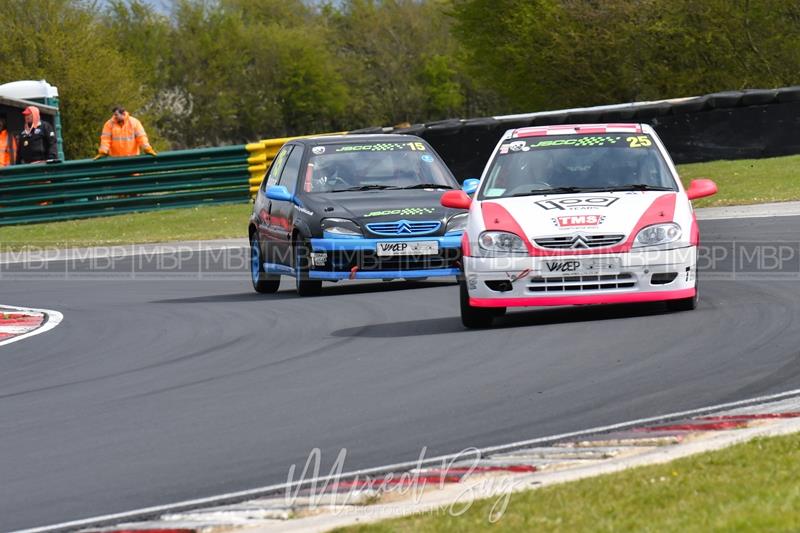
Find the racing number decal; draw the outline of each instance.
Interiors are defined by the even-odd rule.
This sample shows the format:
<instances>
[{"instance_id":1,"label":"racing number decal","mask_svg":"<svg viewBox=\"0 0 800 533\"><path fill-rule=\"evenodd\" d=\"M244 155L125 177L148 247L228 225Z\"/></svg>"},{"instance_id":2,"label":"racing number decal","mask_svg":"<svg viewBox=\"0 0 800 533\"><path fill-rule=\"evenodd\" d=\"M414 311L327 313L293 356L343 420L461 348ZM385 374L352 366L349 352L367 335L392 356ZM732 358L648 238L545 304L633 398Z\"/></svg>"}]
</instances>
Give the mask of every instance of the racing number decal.
<instances>
[{"instance_id":1,"label":"racing number decal","mask_svg":"<svg viewBox=\"0 0 800 533\"><path fill-rule=\"evenodd\" d=\"M408 142L407 144L413 152L414 151L425 151L426 149L424 144L419 142Z\"/></svg>"},{"instance_id":2,"label":"racing number decal","mask_svg":"<svg viewBox=\"0 0 800 533\"><path fill-rule=\"evenodd\" d=\"M627 137L626 140L629 144L629 148L633 148L648 147L653 145L649 137L643 135L641 136L631 137Z\"/></svg>"}]
</instances>

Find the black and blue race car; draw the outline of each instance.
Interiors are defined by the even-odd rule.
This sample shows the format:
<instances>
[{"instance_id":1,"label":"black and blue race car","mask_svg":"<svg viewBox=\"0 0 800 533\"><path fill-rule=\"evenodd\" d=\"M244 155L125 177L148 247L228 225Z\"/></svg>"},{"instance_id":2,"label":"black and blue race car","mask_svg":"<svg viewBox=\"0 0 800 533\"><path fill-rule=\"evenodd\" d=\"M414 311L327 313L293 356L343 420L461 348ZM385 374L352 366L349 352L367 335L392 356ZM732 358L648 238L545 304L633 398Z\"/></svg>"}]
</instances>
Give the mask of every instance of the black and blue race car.
<instances>
[{"instance_id":1,"label":"black and blue race car","mask_svg":"<svg viewBox=\"0 0 800 533\"><path fill-rule=\"evenodd\" d=\"M421 138L408 135L340 135L296 139L285 144L273 160L256 197L249 225L252 284L257 293L277 292L282 275L293 276L299 295L319 294L322 282L352 279L417 279L458 275L460 271L460 242L467 218L467 211L442 207L439 199L445 191L459 188L459 184L436 152ZM466 180L463 189L473 192L478 180Z\"/></svg>"}]
</instances>

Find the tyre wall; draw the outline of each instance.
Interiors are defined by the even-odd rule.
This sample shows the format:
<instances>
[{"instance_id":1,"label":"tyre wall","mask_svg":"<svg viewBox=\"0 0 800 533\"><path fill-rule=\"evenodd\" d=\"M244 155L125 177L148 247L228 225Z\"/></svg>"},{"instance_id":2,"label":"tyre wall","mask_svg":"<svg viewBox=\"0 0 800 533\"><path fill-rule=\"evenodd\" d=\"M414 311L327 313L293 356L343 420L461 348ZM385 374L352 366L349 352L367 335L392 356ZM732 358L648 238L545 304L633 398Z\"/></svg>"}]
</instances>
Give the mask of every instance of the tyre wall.
<instances>
[{"instance_id":1,"label":"tyre wall","mask_svg":"<svg viewBox=\"0 0 800 533\"><path fill-rule=\"evenodd\" d=\"M416 125L406 128L367 128L350 133L407 133L423 137L441 154L459 181L480 175L487 160L503 132L511 128L576 123L640 122L653 125L677 164L727 159L762 158L800 153L800 86L779 89L731 91L689 98L534 113L508 116L449 120Z\"/></svg>"}]
</instances>

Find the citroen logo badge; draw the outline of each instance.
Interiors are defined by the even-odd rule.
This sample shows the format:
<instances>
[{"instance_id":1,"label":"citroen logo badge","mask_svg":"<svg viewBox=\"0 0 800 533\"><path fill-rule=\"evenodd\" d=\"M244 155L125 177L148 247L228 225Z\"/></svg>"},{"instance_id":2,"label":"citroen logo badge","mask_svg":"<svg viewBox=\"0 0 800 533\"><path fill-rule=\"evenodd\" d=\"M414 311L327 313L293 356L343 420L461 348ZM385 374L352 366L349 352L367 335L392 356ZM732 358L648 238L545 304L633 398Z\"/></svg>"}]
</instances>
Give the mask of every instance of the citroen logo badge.
<instances>
[{"instance_id":1,"label":"citroen logo badge","mask_svg":"<svg viewBox=\"0 0 800 533\"><path fill-rule=\"evenodd\" d=\"M412 233L412 229L409 222L405 220L403 220L398 223L397 232L399 234L404 234L402 233L408 234Z\"/></svg>"}]
</instances>

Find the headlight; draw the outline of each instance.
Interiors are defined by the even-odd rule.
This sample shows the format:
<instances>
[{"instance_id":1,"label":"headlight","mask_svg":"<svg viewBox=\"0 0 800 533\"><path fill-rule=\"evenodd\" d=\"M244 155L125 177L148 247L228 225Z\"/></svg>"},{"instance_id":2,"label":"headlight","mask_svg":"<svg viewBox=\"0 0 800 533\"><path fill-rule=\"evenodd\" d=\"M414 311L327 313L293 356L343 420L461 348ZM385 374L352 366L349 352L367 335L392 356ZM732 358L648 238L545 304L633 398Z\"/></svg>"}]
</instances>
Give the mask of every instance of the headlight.
<instances>
[{"instance_id":1,"label":"headlight","mask_svg":"<svg viewBox=\"0 0 800 533\"><path fill-rule=\"evenodd\" d=\"M459 232L463 232L466 228L468 219L468 213L462 213L452 216L448 221L446 227L445 233Z\"/></svg>"},{"instance_id":2,"label":"headlight","mask_svg":"<svg viewBox=\"0 0 800 533\"><path fill-rule=\"evenodd\" d=\"M522 239L517 235L512 233L499 231L486 231L481 234L478 239L479 247L483 250L493 255L527 254L528 251Z\"/></svg>"},{"instance_id":3,"label":"headlight","mask_svg":"<svg viewBox=\"0 0 800 533\"><path fill-rule=\"evenodd\" d=\"M328 233L335 237L339 236L344 237L359 237L363 236L363 232L357 224L351 220L339 218L326 218L321 221L321 226L324 233Z\"/></svg>"},{"instance_id":4,"label":"headlight","mask_svg":"<svg viewBox=\"0 0 800 533\"><path fill-rule=\"evenodd\" d=\"M670 243L678 240L681 236L681 230L680 226L674 223L667 223L663 224L658 224L646 227L639 231L634 241L634 247L639 247L660 245Z\"/></svg>"}]
</instances>

